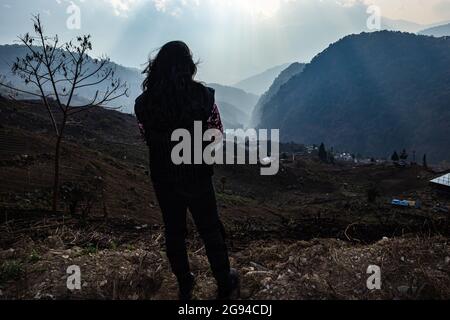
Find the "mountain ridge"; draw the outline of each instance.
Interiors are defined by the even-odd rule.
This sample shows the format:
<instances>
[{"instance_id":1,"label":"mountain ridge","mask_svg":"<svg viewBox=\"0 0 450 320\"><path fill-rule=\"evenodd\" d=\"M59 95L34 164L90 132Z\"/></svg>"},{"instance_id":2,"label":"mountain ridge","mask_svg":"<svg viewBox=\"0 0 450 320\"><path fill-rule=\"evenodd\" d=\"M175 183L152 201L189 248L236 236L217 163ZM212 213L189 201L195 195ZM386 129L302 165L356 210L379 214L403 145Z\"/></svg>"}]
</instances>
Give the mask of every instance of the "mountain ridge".
<instances>
[{"instance_id":1,"label":"mountain ridge","mask_svg":"<svg viewBox=\"0 0 450 320\"><path fill-rule=\"evenodd\" d=\"M429 28L423 30L419 32L420 35L424 35L438 37L450 36L450 23L446 23L448 24L445 24Z\"/></svg>"},{"instance_id":2,"label":"mountain ridge","mask_svg":"<svg viewBox=\"0 0 450 320\"><path fill-rule=\"evenodd\" d=\"M260 95L264 94L269 88L273 82L279 75L282 71L289 67L290 63L287 63L279 65L270 68L262 72L249 77L234 84L233 87L239 88L245 91L253 94Z\"/></svg>"},{"instance_id":3,"label":"mountain ridge","mask_svg":"<svg viewBox=\"0 0 450 320\"><path fill-rule=\"evenodd\" d=\"M445 148L450 132L448 124L450 120L450 109L447 101L450 101L450 74L444 72L450 63L450 40L396 32L382 31L348 36L333 44L317 56L305 68L303 72L290 79L269 102L264 105L261 126L265 128L281 128L281 140L312 144L323 142L338 149L361 153L370 156L389 157L392 152L404 148L417 151L420 158L425 152L435 161L450 159L450 151Z\"/></svg>"},{"instance_id":4,"label":"mountain ridge","mask_svg":"<svg viewBox=\"0 0 450 320\"><path fill-rule=\"evenodd\" d=\"M259 97L255 95L245 92L239 89L217 84L212 84L216 90L216 97L219 103L219 107L223 110L223 119L228 127L243 127L249 120L251 111ZM107 105L116 108L123 106L120 111L126 113L133 114L135 99L142 93L141 86L144 76L141 70L124 66L111 61L110 66L114 68L116 76L122 80L127 82L129 89L129 97L123 97L115 101L111 102ZM11 66L17 57L23 57L28 53L28 49L24 45L13 44L11 45L0 45L0 75L4 75L7 81L19 89L30 90L34 90L34 88L25 85L23 80L11 73ZM95 95L95 91L104 88L100 85L92 87L88 87L76 93L73 105L83 105L89 102L91 98ZM34 97L20 94L19 99L34 99ZM0 87L0 93L7 95L8 90ZM45 90L49 92L53 90L49 85Z\"/></svg>"},{"instance_id":5,"label":"mountain ridge","mask_svg":"<svg viewBox=\"0 0 450 320\"><path fill-rule=\"evenodd\" d=\"M223 120L228 124L228 128L235 129L229 125L236 126L236 125L240 128L247 125L250 120L251 113L259 98L259 96L247 92L241 89L229 86L225 86L217 83L211 83L206 85L208 85L216 91L216 101L221 111ZM238 110L239 112L230 113L234 109Z\"/></svg>"},{"instance_id":6,"label":"mountain ridge","mask_svg":"<svg viewBox=\"0 0 450 320\"><path fill-rule=\"evenodd\" d=\"M271 98L276 95L283 85L284 85L293 77L298 74L302 72L306 64L302 63L295 62L282 71L278 77L275 80L267 92L262 95L254 109L253 108L251 119L250 126L255 127L259 124L262 114L262 109L265 104L270 101Z\"/></svg>"}]
</instances>

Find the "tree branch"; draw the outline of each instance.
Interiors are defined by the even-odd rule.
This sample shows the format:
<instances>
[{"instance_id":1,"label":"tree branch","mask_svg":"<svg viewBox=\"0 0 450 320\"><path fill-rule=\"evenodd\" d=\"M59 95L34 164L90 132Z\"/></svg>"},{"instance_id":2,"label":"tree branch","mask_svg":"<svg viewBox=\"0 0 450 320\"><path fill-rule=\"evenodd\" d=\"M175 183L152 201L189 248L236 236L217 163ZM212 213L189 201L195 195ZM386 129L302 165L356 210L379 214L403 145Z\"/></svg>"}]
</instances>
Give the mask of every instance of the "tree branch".
<instances>
[{"instance_id":1,"label":"tree branch","mask_svg":"<svg viewBox=\"0 0 450 320\"><path fill-rule=\"evenodd\" d=\"M7 88L16 92L18 92L28 94L34 96L41 97L41 95L39 94L33 93L29 91L19 89L8 85L3 83L0 83L0 86Z\"/></svg>"}]
</instances>

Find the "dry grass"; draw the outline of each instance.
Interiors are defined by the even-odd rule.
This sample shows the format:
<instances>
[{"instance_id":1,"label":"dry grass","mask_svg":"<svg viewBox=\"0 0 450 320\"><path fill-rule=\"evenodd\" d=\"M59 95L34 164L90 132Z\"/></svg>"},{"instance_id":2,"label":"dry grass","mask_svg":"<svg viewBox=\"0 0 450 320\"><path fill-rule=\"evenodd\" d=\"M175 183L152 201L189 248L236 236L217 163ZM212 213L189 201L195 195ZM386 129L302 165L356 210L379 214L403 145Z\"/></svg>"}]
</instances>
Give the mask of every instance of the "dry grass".
<instances>
[{"instance_id":1,"label":"dry grass","mask_svg":"<svg viewBox=\"0 0 450 320\"><path fill-rule=\"evenodd\" d=\"M231 256L233 265L239 269L243 279L243 299L284 299L288 300L305 299L450 299L450 252L447 238L436 237L432 238L409 238L385 239L371 245L356 245L338 240L326 239L307 241L292 241L264 240L248 243L243 250L233 252ZM11 246L0 251L0 260L9 265L20 265L20 273L2 274L0 299L176 299L176 282L170 271L164 252L164 239L160 231L147 229L138 230L129 222L128 228L115 229L114 225L92 224L89 228L70 225L47 230L46 236L32 232L22 233ZM191 239L190 244L192 270L197 276L196 296L200 299L212 299L215 294L215 286L202 245L195 239ZM82 290L72 292L66 288L67 268L70 264L80 266L82 273ZM366 270L369 265L379 265L382 271L382 290L369 291L366 286L367 275Z\"/></svg>"}]
</instances>

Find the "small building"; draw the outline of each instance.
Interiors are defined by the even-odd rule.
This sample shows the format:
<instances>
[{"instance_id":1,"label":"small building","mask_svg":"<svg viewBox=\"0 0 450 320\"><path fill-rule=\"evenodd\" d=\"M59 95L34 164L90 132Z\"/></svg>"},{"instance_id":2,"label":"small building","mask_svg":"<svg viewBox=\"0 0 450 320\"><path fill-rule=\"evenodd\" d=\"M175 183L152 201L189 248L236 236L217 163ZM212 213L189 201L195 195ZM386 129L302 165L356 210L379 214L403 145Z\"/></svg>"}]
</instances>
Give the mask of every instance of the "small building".
<instances>
[{"instance_id":1,"label":"small building","mask_svg":"<svg viewBox=\"0 0 450 320\"><path fill-rule=\"evenodd\" d=\"M450 194L450 173L449 173L434 179L429 182L438 188L438 189L447 193Z\"/></svg>"}]
</instances>

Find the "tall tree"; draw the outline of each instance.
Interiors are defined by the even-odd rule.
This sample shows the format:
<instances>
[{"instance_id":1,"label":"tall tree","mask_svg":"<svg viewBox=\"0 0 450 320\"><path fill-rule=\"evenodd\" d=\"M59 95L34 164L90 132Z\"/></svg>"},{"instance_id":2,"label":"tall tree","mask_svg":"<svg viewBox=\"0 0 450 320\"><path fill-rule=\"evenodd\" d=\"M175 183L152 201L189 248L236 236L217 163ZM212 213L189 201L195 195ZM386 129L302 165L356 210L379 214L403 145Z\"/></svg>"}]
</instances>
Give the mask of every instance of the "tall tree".
<instances>
[{"instance_id":1,"label":"tall tree","mask_svg":"<svg viewBox=\"0 0 450 320\"><path fill-rule=\"evenodd\" d=\"M50 37L45 35L44 29L39 14L33 17L34 34L27 33L19 38L20 43L24 45L29 50L24 57L17 57L15 62L12 66L12 72L24 81L27 89L20 89L0 79L0 85L11 91L10 99L22 94L39 98L42 106L46 109L53 128L55 138L53 195L52 208L56 212L58 208L60 180L60 169L61 147L68 121L75 115L93 108L106 105L110 102L128 94L127 85L114 75L115 70L106 56L99 59L93 59L87 54L92 50L91 35L78 36L75 41L61 43L57 35ZM98 87L103 85L102 90L96 90L87 104L74 106L73 100L79 90L91 87Z\"/></svg>"},{"instance_id":2,"label":"tall tree","mask_svg":"<svg viewBox=\"0 0 450 320\"><path fill-rule=\"evenodd\" d=\"M428 168L427 155L428 154L424 154L423 159L423 166L424 168Z\"/></svg>"},{"instance_id":3,"label":"tall tree","mask_svg":"<svg viewBox=\"0 0 450 320\"><path fill-rule=\"evenodd\" d=\"M328 158L328 154L325 147L324 143L320 143L322 144L320 145L318 154L319 158L322 162L327 162Z\"/></svg>"},{"instance_id":4,"label":"tall tree","mask_svg":"<svg viewBox=\"0 0 450 320\"><path fill-rule=\"evenodd\" d=\"M394 151L393 155L391 156L391 160L395 163L399 161L400 159L399 155L398 155L397 151Z\"/></svg>"},{"instance_id":5,"label":"tall tree","mask_svg":"<svg viewBox=\"0 0 450 320\"><path fill-rule=\"evenodd\" d=\"M404 149L401 154L400 156L400 160L405 161L407 160L409 156L406 150Z\"/></svg>"}]
</instances>

